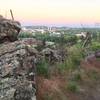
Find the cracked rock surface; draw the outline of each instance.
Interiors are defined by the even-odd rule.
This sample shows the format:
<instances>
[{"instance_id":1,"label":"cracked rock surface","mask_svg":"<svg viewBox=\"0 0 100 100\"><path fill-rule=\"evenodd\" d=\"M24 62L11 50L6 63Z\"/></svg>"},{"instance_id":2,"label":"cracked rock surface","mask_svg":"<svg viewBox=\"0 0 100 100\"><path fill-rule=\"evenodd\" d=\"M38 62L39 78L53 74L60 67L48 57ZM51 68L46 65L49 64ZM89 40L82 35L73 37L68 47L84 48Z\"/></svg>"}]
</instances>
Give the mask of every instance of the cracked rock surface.
<instances>
[{"instance_id":1,"label":"cracked rock surface","mask_svg":"<svg viewBox=\"0 0 100 100\"><path fill-rule=\"evenodd\" d=\"M31 46L23 40L19 41L16 41L12 43L0 44L0 100L36 100L35 97L35 91L36 93L35 84L35 65L37 57L37 50L35 48L31 48Z\"/></svg>"}]
</instances>

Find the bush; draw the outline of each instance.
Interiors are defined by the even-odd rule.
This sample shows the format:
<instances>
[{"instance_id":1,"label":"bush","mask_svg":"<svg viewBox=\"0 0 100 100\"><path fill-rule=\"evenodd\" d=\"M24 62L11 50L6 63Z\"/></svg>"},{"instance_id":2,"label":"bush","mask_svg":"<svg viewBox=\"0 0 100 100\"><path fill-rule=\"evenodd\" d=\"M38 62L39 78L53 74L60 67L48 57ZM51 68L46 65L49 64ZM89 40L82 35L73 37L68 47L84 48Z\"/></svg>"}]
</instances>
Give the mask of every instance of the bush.
<instances>
[{"instance_id":1,"label":"bush","mask_svg":"<svg viewBox=\"0 0 100 100\"><path fill-rule=\"evenodd\" d=\"M78 84L76 82L72 81L68 83L67 86L67 90L71 91L72 92L78 92L79 90Z\"/></svg>"},{"instance_id":2,"label":"bush","mask_svg":"<svg viewBox=\"0 0 100 100\"><path fill-rule=\"evenodd\" d=\"M100 50L100 43L98 42L93 42L91 46L91 49L94 51Z\"/></svg>"},{"instance_id":3,"label":"bush","mask_svg":"<svg viewBox=\"0 0 100 100\"><path fill-rule=\"evenodd\" d=\"M37 74L40 75L41 75L47 78L49 77L49 65L47 61L45 60L40 61L37 65Z\"/></svg>"},{"instance_id":4,"label":"bush","mask_svg":"<svg viewBox=\"0 0 100 100\"><path fill-rule=\"evenodd\" d=\"M81 60L84 58L84 53L82 49L75 46L74 46L70 48L69 51L69 55L71 59L76 66L80 65Z\"/></svg>"},{"instance_id":5,"label":"bush","mask_svg":"<svg viewBox=\"0 0 100 100\"><path fill-rule=\"evenodd\" d=\"M28 33L25 32L21 33L18 35L18 38L30 38L34 37L32 33Z\"/></svg>"},{"instance_id":6,"label":"bush","mask_svg":"<svg viewBox=\"0 0 100 100\"><path fill-rule=\"evenodd\" d=\"M71 80L74 81L76 81L77 82L82 80L81 73L78 69L77 71L74 71L71 76Z\"/></svg>"},{"instance_id":7,"label":"bush","mask_svg":"<svg viewBox=\"0 0 100 100\"><path fill-rule=\"evenodd\" d=\"M60 70L71 70L72 71L73 70L81 68L80 67L80 63L84 57L84 53L81 48L76 48L78 47L74 46L70 48L69 48L68 52L68 56L66 57L65 61L59 64L59 65Z\"/></svg>"}]
</instances>

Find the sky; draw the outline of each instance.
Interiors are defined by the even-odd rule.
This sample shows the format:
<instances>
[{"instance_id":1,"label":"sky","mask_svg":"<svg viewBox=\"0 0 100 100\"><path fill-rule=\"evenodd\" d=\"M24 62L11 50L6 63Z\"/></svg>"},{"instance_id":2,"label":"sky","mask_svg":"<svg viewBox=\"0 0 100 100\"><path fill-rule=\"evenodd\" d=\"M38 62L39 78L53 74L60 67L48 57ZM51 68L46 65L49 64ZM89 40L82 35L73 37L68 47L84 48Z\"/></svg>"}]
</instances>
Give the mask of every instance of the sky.
<instances>
[{"instance_id":1,"label":"sky","mask_svg":"<svg viewBox=\"0 0 100 100\"><path fill-rule=\"evenodd\" d=\"M1 14L7 18L11 18L9 10L12 9L14 16L15 20L16 20L20 21L22 25L41 25L64 26L79 26L81 24L89 26L89 25L91 26L95 24L96 23L100 23L100 0L0 0L0 14Z\"/></svg>"}]
</instances>

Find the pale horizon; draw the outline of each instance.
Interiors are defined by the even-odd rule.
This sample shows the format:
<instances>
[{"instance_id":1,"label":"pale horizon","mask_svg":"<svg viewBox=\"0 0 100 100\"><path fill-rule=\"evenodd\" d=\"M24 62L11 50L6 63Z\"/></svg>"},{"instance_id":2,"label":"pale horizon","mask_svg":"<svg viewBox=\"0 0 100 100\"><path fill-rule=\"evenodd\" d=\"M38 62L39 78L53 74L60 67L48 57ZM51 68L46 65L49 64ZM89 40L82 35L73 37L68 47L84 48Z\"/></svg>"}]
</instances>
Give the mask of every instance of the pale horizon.
<instances>
[{"instance_id":1,"label":"pale horizon","mask_svg":"<svg viewBox=\"0 0 100 100\"><path fill-rule=\"evenodd\" d=\"M14 16L15 20L16 20L20 21L22 25L42 25L51 26L49 25L56 26L80 26L80 24L86 25L89 26L94 26L96 22L97 23L100 23L100 0L0 0L0 14L4 16L4 17L11 18L10 15L9 10L12 9L13 11Z\"/></svg>"}]
</instances>

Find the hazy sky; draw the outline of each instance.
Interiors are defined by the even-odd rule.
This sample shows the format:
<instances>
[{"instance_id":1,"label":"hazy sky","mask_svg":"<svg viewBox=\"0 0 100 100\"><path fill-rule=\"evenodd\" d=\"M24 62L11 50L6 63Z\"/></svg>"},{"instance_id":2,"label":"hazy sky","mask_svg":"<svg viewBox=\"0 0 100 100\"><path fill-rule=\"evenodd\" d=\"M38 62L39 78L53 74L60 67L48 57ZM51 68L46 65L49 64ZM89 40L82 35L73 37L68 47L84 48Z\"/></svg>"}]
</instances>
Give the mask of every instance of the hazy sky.
<instances>
[{"instance_id":1,"label":"hazy sky","mask_svg":"<svg viewBox=\"0 0 100 100\"><path fill-rule=\"evenodd\" d=\"M2 14L7 17L10 18L9 8L10 9L12 9L14 14L15 19L21 21L22 24L25 25L31 24L38 25L40 24L45 25L64 25L73 24L73 25L82 23L85 24L90 24L99 23L100 21L100 0L0 0L0 14Z\"/></svg>"}]
</instances>

